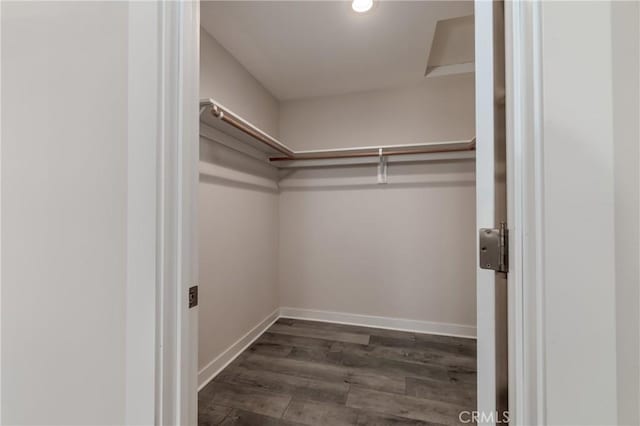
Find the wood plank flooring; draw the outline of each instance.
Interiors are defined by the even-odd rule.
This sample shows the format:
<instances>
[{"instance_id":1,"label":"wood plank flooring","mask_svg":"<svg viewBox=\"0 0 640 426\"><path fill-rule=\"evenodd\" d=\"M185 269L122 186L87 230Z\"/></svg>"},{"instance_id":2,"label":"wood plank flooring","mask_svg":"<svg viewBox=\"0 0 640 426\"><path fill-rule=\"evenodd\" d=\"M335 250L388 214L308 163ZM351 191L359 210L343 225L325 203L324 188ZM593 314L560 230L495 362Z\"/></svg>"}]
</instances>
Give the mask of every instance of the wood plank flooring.
<instances>
[{"instance_id":1,"label":"wood plank flooring","mask_svg":"<svg viewBox=\"0 0 640 426\"><path fill-rule=\"evenodd\" d=\"M353 425L460 425L458 414L463 410L474 411L476 404L476 340L300 320L280 319L249 348L199 392L198 424L203 425L314 425L330 426Z\"/></svg>"}]
</instances>

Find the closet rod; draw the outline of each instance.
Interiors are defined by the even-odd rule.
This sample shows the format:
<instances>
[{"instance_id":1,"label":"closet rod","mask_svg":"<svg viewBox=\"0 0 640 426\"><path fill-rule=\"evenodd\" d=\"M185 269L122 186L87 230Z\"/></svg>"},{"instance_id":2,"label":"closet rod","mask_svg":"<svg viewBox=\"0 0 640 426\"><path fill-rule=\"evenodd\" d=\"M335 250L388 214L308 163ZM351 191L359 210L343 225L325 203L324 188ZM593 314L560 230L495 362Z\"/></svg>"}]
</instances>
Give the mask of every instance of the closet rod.
<instances>
[{"instance_id":1,"label":"closet rod","mask_svg":"<svg viewBox=\"0 0 640 426\"><path fill-rule=\"evenodd\" d=\"M250 136L262 143L283 154L289 159L293 159L295 153L290 149L280 142L244 120L230 111L217 104L212 100L205 101L201 101L200 104L201 108L209 106L211 107L211 114L215 117Z\"/></svg>"},{"instance_id":2,"label":"closet rod","mask_svg":"<svg viewBox=\"0 0 640 426\"><path fill-rule=\"evenodd\" d=\"M476 146L475 138L471 140L463 141L440 142L408 145L397 145L326 150L304 151L295 152L274 138L257 128L211 99L200 101L201 112L209 106L213 117L219 119L263 144L282 154L282 156L269 158L271 162L309 160L318 160L358 158L371 157L438 153L474 151Z\"/></svg>"},{"instance_id":3,"label":"closet rod","mask_svg":"<svg viewBox=\"0 0 640 426\"><path fill-rule=\"evenodd\" d=\"M331 150L303 153L295 153L295 158L281 157L271 157L270 161L310 160L318 160L348 158L357 158L387 156L392 156L418 154L457 152L471 151L475 150L475 138L469 141L450 143L441 143L425 144L425 146L419 148L391 147L369 148L354 148L350 150Z\"/></svg>"}]
</instances>

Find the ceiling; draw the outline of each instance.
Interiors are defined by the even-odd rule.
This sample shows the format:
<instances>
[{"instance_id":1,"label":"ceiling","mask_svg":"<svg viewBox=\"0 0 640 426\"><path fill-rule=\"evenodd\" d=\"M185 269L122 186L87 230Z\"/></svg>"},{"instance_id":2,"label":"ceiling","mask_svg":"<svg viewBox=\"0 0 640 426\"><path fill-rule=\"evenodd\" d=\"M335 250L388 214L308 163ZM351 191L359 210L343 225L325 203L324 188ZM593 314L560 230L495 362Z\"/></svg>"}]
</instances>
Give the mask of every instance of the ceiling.
<instances>
[{"instance_id":1,"label":"ceiling","mask_svg":"<svg viewBox=\"0 0 640 426\"><path fill-rule=\"evenodd\" d=\"M364 14L353 13L350 1L211 1L201 3L201 25L279 100L287 100L379 89L415 83L425 78L425 71L436 27L438 21L473 14L473 1L376 1L373 9Z\"/></svg>"}]
</instances>

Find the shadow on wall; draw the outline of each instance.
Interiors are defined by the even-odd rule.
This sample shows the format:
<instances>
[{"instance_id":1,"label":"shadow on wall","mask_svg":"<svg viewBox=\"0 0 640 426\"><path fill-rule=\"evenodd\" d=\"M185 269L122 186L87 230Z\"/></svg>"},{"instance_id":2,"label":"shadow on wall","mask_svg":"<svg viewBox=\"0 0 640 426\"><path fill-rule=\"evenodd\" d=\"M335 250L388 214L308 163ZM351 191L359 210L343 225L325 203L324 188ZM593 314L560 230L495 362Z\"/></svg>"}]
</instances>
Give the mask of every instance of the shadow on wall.
<instances>
[{"instance_id":1,"label":"shadow on wall","mask_svg":"<svg viewBox=\"0 0 640 426\"><path fill-rule=\"evenodd\" d=\"M219 185L231 188L248 190L261 192L273 194L278 194L278 188L271 188L264 185L251 183L242 181L237 179L227 178L221 176L217 176L200 173L200 183L209 184Z\"/></svg>"},{"instance_id":2,"label":"shadow on wall","mask_svg":"<svg viewBox=\"0 0 640 426\"><path fill-rule=\"evenodd\" d=\"M330 190L335 189L352 190L395 188L450 187L467 187L475 185L475 162L471 160L449 161L422 163L389 164L388 169L388 179L386 184L377 184L377 165L369 165L323 168L312 168L280 171L279 188L284 191L307 190Z\"/></svg>"}]
</instances>

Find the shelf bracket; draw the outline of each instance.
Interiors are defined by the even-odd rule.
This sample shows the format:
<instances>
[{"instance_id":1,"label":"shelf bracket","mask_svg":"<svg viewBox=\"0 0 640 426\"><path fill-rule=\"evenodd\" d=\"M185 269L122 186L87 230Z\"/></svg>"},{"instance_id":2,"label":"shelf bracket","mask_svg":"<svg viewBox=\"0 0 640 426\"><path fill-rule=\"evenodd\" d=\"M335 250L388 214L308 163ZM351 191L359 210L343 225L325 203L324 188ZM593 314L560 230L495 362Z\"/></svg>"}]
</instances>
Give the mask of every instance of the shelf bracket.
<instances>
[{"instance_id":1,"label":"shelf bracket","mask_svg":"<svg viewBox=\"0 0 640 426\"><path fill-rule=\"evenodd\" d=\"M383 154L383 150L381 147L379 150L379 158L377 178L377 182L380 184L386 184L387 182L387 159Z\"/></svg>"}]
</instances>

